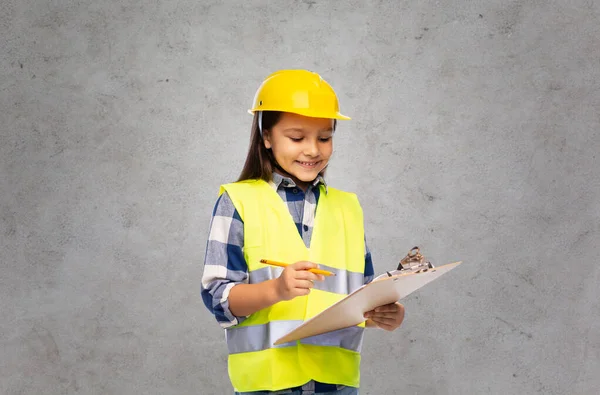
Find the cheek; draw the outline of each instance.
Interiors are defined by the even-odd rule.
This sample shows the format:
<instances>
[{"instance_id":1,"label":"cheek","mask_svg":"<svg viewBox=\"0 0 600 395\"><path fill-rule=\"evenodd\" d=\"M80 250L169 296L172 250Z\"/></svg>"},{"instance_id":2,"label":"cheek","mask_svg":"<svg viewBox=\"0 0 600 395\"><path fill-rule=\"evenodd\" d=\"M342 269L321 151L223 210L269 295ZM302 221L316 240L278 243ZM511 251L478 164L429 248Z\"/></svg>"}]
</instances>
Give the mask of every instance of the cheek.
<instances>
[{"instance_id":1,"label":"cheek","mask_svg":"<svg viewBox=\"0 0 600 395\"><path fill-rule=\"evenodd\" d=\"M322 155L326 157L330 157L333 151L333 144L331 141L326 144L325 143L321 149Z\"/></svg>"},{"instance_id":2,"label":"cheek","mask_svg":"<svg viewBox=\"0 0 600 395\"><path fill-rule=\"evenodd\" d=\"M273 146L272 151L275 157L280 161L286 157L292 155L293 147L286 143L281 141L277 141L277 142L273 144Z\"/></svg>"}]
</instances>

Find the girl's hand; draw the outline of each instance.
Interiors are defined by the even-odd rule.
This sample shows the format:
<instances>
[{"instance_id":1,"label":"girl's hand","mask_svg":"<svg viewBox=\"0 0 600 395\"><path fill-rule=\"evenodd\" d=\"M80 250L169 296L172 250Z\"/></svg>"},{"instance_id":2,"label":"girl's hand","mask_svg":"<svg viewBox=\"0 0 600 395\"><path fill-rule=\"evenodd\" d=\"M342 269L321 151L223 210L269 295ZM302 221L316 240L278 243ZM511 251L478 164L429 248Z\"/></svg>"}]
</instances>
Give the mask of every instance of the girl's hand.
<instances>
[{"instance_id":1,"label":"girl's hand","mask_svg":"<svg viewBox=\"0 0 600 395\"><path fill-rule=\"evenodd\" d=\"M275 281L275 290L279 300L289 300L299 296L307 295L310 293L310 289L314 286L313 281L324 281L324 276L309 272L308 269L319 268L315 263L304 261L300 261L284 268L280 276Z\"/></svg>"},{"instance_id":2,"label":"girl's hand","mask_svg":"<svg viewBox=\"0 0 600 395\"><path fill-rule=\"evenodd\" d=\"M371 320L375 326L390 331L397 329L403 321L405 313L404 306L397 302L391 304L383 305L365 313L364 317Z\"/></svg>"}]
</instances>

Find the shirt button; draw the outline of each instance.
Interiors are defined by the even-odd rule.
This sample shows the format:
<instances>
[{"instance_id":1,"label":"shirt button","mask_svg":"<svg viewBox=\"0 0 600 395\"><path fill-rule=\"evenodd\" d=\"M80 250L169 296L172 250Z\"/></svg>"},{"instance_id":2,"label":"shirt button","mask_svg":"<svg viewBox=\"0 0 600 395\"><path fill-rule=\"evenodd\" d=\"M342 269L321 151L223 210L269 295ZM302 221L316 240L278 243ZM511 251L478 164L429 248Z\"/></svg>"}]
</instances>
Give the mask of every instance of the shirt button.
<instances>
[{"instance_id":1,"label":"shirt button","mask_svg":"<svg viewBox=\"0 0 600 395\"><path fill-rule=\"evenodd\" d=\"M298 189L296 188L294 188L293 191L294 194L297 194L298 193Z\"/></svg>"},{"instance_id":2,"label":"shirt button","mask_svg":"<svg viewBox=\"0 0 600 395\"><path fill-rule=\"evenodd\" d=\"M304 231L308 231L309 227L306 225L303 226Z\"/></svg>"}]
</instances>

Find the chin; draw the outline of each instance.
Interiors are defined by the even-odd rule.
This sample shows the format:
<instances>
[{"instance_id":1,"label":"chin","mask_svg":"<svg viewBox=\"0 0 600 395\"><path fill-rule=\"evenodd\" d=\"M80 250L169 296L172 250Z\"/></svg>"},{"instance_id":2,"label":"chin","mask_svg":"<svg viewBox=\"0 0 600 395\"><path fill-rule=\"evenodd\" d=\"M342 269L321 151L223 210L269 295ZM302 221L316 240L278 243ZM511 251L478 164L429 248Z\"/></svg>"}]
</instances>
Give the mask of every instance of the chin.
<instances>
[{"instance_id":1,"label":"chin","mask_svg":"<svg viewBox=\"0 0 600 395\"><path fill-rule=\"evenodd\" d=\"M306 174L305 173L303 177L297 177L301 180L305 182L310 182L314 180L321 174L321 170L317 171L314 171L316 172L309 174L311 175Z\"/></svg>"}]
</instances>

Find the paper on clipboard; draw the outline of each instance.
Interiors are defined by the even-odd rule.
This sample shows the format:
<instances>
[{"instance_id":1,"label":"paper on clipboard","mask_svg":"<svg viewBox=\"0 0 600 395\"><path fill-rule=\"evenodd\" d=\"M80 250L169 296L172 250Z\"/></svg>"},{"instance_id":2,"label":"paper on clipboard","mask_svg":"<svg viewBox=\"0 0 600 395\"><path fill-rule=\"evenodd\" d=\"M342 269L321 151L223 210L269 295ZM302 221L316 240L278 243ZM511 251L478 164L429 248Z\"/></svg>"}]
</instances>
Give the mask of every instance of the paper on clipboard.
<instances>
[{"instance_id":1,"label":"paper on clipboard","mask_svg":"<svg viewBox=\"0 0 600 395\"><path fill-rule=\"evenodd\" d=\"M426 271L415 273L405 273L389 276L385 274L378 277L371 282L359 288L322 312L308 320L275 342L274 346L316 335L360 324L365 321L364 313L382 305L396 302L453 269L463 262L459 261L430 269Z\"/></svg>"}]
</instances>

